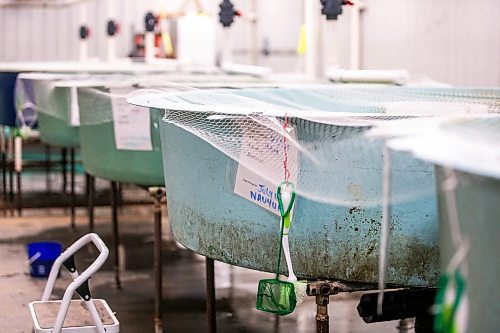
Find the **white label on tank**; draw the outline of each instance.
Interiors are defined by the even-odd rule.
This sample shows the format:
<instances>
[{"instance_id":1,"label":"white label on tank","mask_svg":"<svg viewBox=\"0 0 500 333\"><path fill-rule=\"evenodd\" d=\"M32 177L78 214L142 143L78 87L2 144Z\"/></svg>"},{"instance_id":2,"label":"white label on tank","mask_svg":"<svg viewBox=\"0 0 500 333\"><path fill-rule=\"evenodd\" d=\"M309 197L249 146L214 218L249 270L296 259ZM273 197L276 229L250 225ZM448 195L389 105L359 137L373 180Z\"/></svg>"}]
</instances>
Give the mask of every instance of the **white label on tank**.
<instances>
[{"instance_id":1,"label":"white label on tank","mask_svg":"<svg viewBox=\"0 0 500 333\"><path fill-rule=\"evenodd\" d=\"M130 89L124 89L114 88L110 91L112 98L112 105L115 143L117 150L153 151L151 139L150 118L149 108L137 106L127 103L126 97Z\"/></svg>"},{"instance_id":2,"label":"white label on tank","mask_svg":"<svg viewBox=\"0 0 500 333\"><path fill-rule=\"evenodd\" d=\"M279 215L278 202L276 193L278 184L284 181L284 170L280 167L274 167L277 165L283 165L283 137L277 133L266 144L264 149L260 141L255 139L252 135L251 131L243 131L242 149L245 153L246 159L252 166L251 168L238 162L234 189L234 193L250 201L275 214ZM298 172L298 149L289 143L287 143L288 167L290 174L290 181L296 185ZM293 127L288 127L287 131L290 137L295 140L295 131ZM272 161L269 156L276 156ZM269 166L271 162L274 166Z\"/></svg>"}]
</instances>

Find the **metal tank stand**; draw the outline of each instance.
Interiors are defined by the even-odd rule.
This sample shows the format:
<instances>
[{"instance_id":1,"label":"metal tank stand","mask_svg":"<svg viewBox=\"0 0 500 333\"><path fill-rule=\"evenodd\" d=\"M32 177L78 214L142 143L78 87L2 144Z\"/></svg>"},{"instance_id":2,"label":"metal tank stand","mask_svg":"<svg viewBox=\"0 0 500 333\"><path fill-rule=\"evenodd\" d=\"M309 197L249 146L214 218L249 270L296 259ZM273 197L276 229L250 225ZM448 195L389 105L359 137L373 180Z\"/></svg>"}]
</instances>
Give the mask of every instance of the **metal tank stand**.
<instances>
[{"instance_id":1,"label":"metal tank stand","mask_svg":"<svg viewBox=\"0 0 500 333\"><path fill-rule=\"evenodd\" d=\"M87 194L87 209L89 225L89 232L93 233L95 228L94 223L94 208L95 188L94 190L95 184L95 177L87 173L86 172Z\"/></svg>"},{"instance_id":2,"label":"metal tank stand","mask_svg":"<svg viewBox=\"0 0 500 333\"><path fill-rule=\"evenodd\" d=\"M408 333L413 331L415 325L415 321L414 318L407 318L405 319L401 319L399 322L397 329L398 329L400 333Z\"/></svg>"},{"instance_id":3,"label":"metal tank stand","mask_svg":"<svg viewBox=\"0 0 500 333\"><path fill-rule=\"evenodd\" d=\"M330 295L334 295L337 294L345 289L348 289L347 286L337 282L323 281L315 281L311 282L308 282L306 292L308 296L314 296L316 299L317 308L316 321L316 333L329 333L329 320L328 309L329 299Z\"/></svg>"},{"instance_id":4,"label":"metal tank stand","mask_svg":"<svg viewBox=\"0 0 500 333\"><path fill-rule=\"evenodd\" d=\"M11 130L10 129L9 134L7 141L8 144L7 149L7 161L9 176L9 202L10 212L11 216L14 216L14 181L13 177L14 169L14 154L13 131Z\"/></svg>"},{"instance_id":5,"label":"metal tank stand","mask_svg":"<svg viewBox=\"0 0 500 333\"><path fill-rule=\"evenodd\" d=\"M51 148L49 145L45 145L45 165L46 185L46 189L47 193L50 193L51 191L52 183L50 175L51 171Z\"/></svg>"},{"instance_id":6,"label":"metal tank stand","mask_svg":"<svg viewBox=\"0 0 500 333\"><path fill-rule=\"evenodd\" d=\"M1 169L2 177L2 198L4 206L3 209L3 215L6 216L7 214L7 163L6 142L5 131L4 126L0 126L0 148L1 162L0 160L2 171Z\"/></svg>"},{"instance_id":7,"label":"metal tank stand","mask_svg":"<svg viewBox=\"0 0 500 333\"><path fill-rule=\"evenodd\" d=\"M120 271L119 242L118 214L118 207L117 203L118 199L117 200L118 194L118 186L117 182L111 181L111 198L112 220L112 240L114 252L114 273L116 288L121 289Z\"/></svg>"},{"instance_id":8,"label":"metal tank stand","mask_svg":"<svg viewBox=\"0 0 500 333\"><path fill-rule=\"evenodd\" d=\"M16 176L16 185L17 189L16 194L16 200L17 212L18 216L22 216L22 204L23 206L22 199L22 194L21 175L21 171L16 170L15 172Z\"/></svg>"},{"instance_id":9,"label":"metal tank stand","mask_svg":"<svg viewBox=\"0 0 500 333\"><path fill-rule=\"evenodd\" d=\"M162 199L165 195L165 189L160 187L149 187L149 192L153 200L154 222L154 265L155 287L155 300L154 317L155 333L163 333L162 311L163 289L162 250L162 218L161 205Z\"/></svg>"},{"instance_id":10,"label":"metal tank stand","mask_svg":"<svg viewBox=\"0 0 500 333\"><path fill-rule=\"evenodd\" d=\"M75 148L71 148L70 151L70 168L71 176L70 174L71 179L70 198L71 223L72 230L75 231L76 229L76 222L75 195Z\"/></svg>"},{"instance_id":11,"label":"metal tank stand","mask_svg":"<svg viewBox=\"0 0 500 333\"><path fill-rule=\"evenodd\" d=\"M351 292L372 289L368 286L361 285L357 286L346 285L346 284L336 281L317 280L319 281L309 281L307 284L306 295L316 297L317 310L316 319L316 333L329 333L329 319L328 310L329 298L331 295L335 295L341 292Z\"/></svg>"},{"instance_id":12,"label":"metal tank stand","mask_svg":"<svg viewBox=\"0 0 500 333\"><path fill-rule=\"evenodd\" d=\"M67 148L62 148L61 151L61 162L62 178L63 182L62 183L62 193L66 194L67 186Z\"/></svg>"},{"instance_id":13,"label":"metal tank stand","mask_svg":"<svg viewBox=\"0 0 500 333\"><path fill-rule=\"evenodd\" d=\"M215 280L214 260L206 256L206 307L208 323L208 332L213 333L217 332L216 305Z\"/></svg>"}]
</instances>

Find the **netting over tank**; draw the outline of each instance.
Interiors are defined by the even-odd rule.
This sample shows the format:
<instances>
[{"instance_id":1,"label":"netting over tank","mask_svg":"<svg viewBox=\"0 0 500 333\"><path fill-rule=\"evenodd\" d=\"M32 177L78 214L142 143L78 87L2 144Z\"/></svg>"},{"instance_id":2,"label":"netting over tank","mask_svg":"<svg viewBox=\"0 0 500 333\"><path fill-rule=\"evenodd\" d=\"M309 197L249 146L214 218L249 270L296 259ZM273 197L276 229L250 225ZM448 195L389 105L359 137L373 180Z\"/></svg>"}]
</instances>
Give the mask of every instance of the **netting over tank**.
<instances>
[{"instance_id":1,"label":"netting over tank","mask_svg":"<svg viewBox=\"0 0 500 333\"><path fill-rule=\"evenodd\" d=\"M131 92L138 89L161 87L161 92L192 90L192 85L211 87L232 86L241 83L258 85L263 80L253 77L241 75L205 74L175 73L163 74L144 74L140 75L132 74L89 74L85 73L77 74L27 73L21 73L17 79L15 93L17 114L20 124L30 126L35 124L38 112L78 127L78 121L73 118L78 112L78 90L84 90L87 97L91 99L96 105L107 107L112 99L125 101ZM112 118L106 117L103 121L112 121Z\"/></svg>"},{"instance_id":2,"label":"netting over tank","mask_svg":"<svg viewBox=\"0 0 500 333\"><path fill-rule=\"evenodd\" d=\"M438 165L450 167L466 172L500 179L500 115L486 115L474 117L435 118L422 122L411 121L396 122L372 130L371 135L388 138L389 146L397 150L410 152L419 158ZM409 135L393 127L406 128L418 126L418 130L413 132Z\"/></svg>"},{"instance_id":3,"label":"netting over tank","mask_svg":"<svg viewBox=\"0 0 500 333\"><path fill-rule=\"evenodd\" d=\"M500 112L500 91L492 89L458 89L339 85L335 86L318 85L314 86L292 86L277 88L226 89L211 91L190 91L178 93L137 93L128 100L132 103L166 110L164 120L188 131L212 145L237 162L276 186L285 179L285 165L295 179L298 194L302 197L322 202L345 206L371 206L380 205L382 200L383 139L366 137L365 132L375 125L394 120L425 117L487 114ZM435 194L432 166L402 153L395 153L392 158L393 174L391 193L392 202L406 202Z\"/></svg>"}]
</instances>

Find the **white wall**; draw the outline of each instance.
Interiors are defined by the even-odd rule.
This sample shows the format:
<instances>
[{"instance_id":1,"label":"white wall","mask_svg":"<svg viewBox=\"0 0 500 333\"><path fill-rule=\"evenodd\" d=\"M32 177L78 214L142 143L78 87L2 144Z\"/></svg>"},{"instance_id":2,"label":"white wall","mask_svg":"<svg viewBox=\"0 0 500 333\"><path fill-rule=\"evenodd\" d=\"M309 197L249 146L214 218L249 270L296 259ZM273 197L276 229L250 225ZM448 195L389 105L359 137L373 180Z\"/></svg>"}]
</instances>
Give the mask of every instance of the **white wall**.
<instances>
[{"instance_id":1,"label":"white wall","mask_svg":"<svg viewBox=\"0 0 500 333\"><path fill-rule=\"evenodd\" d=\"M406 68L412 73L426 74L435 79L449 82L459 85L471 85L500 86L500 0L405 0L365 0L370 4L365 11L363 19L363 67L368 68Z\"/></svg>"},{"instance_id":2,"label":"white wall","mask_svg":"<svg viewBox=\"0 0 500 333\"><path fill-rule=\"evenodd\" d=\"M427 75L434 79L460 85L500 86L500 0L365 0L366 8L362 15L361 64L363 68L406 68L412 73ZM106 54L105 36L106 0L89 0L86 4L62 8L0 8L0 61L27 60L76 60L78 56L78 30L81 6L87 7L92 34L89 55L104 58ZM302 22L302 0L256 0L258 16L258 45L261 50L265 38L269 43L272 53L269 57L259 56L259 64L272 66L279 71L291 71L295 69L298 61L295 52L297 46L299 29ZM154 8L158 0L116 0L117 17L122 26L122 34L117 38L118 54L124 56L131 50L132 30L142 30L144 13ZM323 37L323 46L337 51L335 57L331 55L328 63L337 63L342 67L349 67L349 8L347 8L329 35ZM249 49L251 37L250 23L238 19L233 27L235 59L247 63L251 60ZM203 2L210 12L216 15L219 0L204 0ZM244 12L250 8L250 0L232 0ZM174 10L183 0L167 0L167 8Z\"/></svg>"}]
</instances>

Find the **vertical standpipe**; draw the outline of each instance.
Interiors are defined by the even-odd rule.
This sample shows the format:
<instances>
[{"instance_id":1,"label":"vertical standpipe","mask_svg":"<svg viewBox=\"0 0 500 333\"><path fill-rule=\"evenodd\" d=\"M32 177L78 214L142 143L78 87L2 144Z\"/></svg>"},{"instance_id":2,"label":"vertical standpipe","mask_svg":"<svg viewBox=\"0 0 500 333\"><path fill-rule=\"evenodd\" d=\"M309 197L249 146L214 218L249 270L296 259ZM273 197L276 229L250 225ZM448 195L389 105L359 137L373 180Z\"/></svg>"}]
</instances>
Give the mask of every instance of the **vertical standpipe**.
<instances>
[{"instance_id":1,"label":"vertical standpipe","mask_svg":"<svg viewBox=\"0 0 500 333\"><path fill-rule=\"evenodd\" d=\"M87 20L87 6L85 2L83 2L80 9L80 16L79 39L79 60L83 62L88 60L88 39L90 36L90 30L86 24Z\"/></svg>"},{"instance_id":2,"label":"vertical standpipe","mask_svg":"<svg viewBox=\"0 0 500 333\"><path fill-rule=\"evenodd\" d=\"M107 12L109 19L107 22L106 30L108 38L107 39L107 60L110 62L116 60L116 51L115 36L118 32L118 24L114 21L115 13L115 3L114 5L115 0L107 0L108 7L107 8Z\"/></svg>"},{"instance_id":3,"label":"vertical standpipe","mask_svg":"<svg viewBox=\"0 0 500 333\"><path fill-rule=\"evenodd\" d=\"M152 62L155 58L155 26L157 22L156 18L152 12L148 12L145 17L145 62L148 63Z\"/></svg>"}]
</instances>

